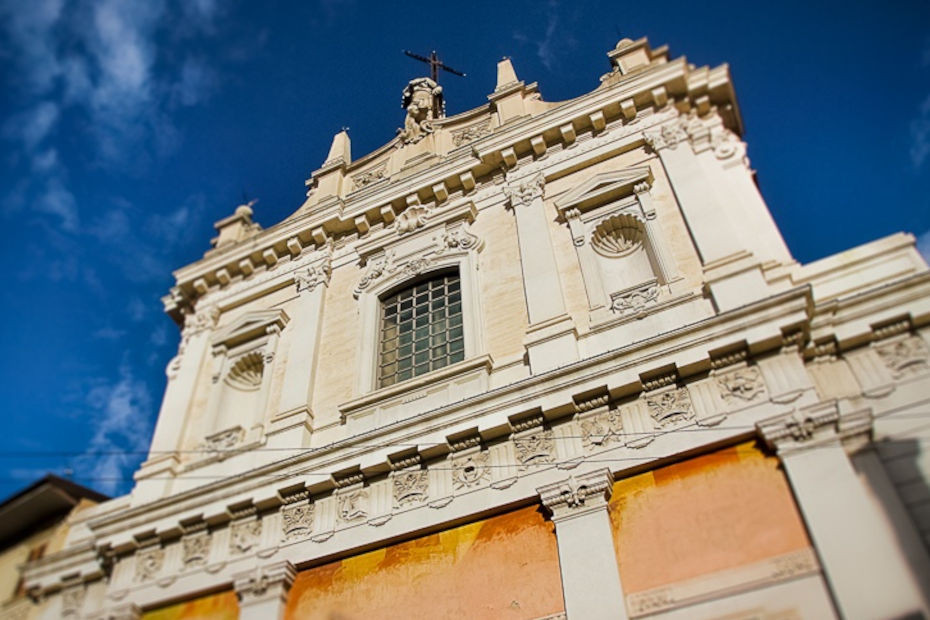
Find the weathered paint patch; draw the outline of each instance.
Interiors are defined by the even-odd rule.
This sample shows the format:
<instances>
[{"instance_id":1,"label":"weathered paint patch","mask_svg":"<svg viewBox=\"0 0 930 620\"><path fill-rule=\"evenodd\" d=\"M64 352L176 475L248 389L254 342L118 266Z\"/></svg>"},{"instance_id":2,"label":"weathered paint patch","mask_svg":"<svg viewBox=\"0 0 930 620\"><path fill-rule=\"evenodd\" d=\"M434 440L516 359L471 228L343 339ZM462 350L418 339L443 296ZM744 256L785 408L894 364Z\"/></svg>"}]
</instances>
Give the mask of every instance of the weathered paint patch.
<instances>
[{"instance_id":1,"label":"weathered paint patch","mask_svg":"<svg viewBox=\"0 0 930 620\"><path fill-rule=\"evenodd\" d=\"M398 615L411 618L533 619L564 610L554 529L537 508L529 507L303 571L298 576L290 592L285 616L288 620L321 619L355 620Z\"/></svg>"},{"instance_id":2,"label":"weathered paint patch","mask_svg":"<svg viewBox=\"0 0 930 620\"><path fill-rule=\"evenodd\" d=\"M766 455L751 442L684 461L616 482L609 508L622 584L628 594L752 563L811 546L809 538L777 458Z\"/></svg>"},{"instance_id":3,"label":"weathered paint patch","mask_svg":"<svg viewBox=\"0 0 930 620\"><path fill-rule=\"evenodd\" d=\"M142 613L142 620L238 620L239 614L237 597L233 591L226 591Z\"/></svg>"}]
</instances>

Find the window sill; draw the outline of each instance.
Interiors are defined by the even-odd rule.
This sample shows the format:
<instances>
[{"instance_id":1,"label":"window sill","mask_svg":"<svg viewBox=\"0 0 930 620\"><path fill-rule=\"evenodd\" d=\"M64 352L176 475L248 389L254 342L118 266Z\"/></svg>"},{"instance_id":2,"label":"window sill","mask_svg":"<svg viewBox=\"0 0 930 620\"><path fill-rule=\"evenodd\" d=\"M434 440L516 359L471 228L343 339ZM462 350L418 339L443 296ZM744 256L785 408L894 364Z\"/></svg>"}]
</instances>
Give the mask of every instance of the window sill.
<instances>
[{"instance_id":1,"label":"window sill","mask_svg":"<svg viewBox=\"0 0 930 620\"><path fill-rule=\"evenodd\" d=\"M342 422L346 423L359 418L384 418L375 414L403 408L405 415L412 415L418 410L428 410L465 397L478 390L488 390L488 379L494 362L490 355L484 354L467 359L443 368L369 393L339 406ZM372 421L380 426L380 420L387 424L391 419L377 420Z\"/></svg>"}]
</instances>

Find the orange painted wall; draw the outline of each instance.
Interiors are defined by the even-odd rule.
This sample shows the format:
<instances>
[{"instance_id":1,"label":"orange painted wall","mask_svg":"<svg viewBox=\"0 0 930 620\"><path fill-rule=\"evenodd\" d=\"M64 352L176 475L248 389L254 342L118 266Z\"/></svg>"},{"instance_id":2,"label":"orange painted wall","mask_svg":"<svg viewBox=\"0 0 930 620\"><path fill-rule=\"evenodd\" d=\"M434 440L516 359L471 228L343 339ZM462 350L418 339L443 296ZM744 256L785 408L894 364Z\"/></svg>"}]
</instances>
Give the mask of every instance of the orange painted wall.
<instances>
[{"instance_id":1,"label":"orange painted wall","mask_svg":"<svg viewBox=\"0 0 930 620\"><path fill-rule=\"evenodd\" d=\"M142 620L238 620L239 614L237 597L233 591L227 591L208 596L142 613Z\"/></svg>"},{"instance_id":2,"label":"orange painted wall","mask_svg":"<svg viewBox=\"0 0 930 620\"><path fill-rule=\"evenodd\" d=\"M806 531L777 458L765 455L751 442L695 458L616 482L609 507L615 546L624 590L628 594L722 570L749 564L811 546Z\"/></svg>"},{"instance_id":3,"label":"orange painted wall","mask_svg":"<svg viewBox=\"0 0 930 620\"><path fill-rule=\"evenodd\" d=\"M305 619L348 620L401 617L408 618L532 619L564 610L556 544L553 527L534 506L394 545L301 572L291 589L285 617L289 620Z\"/></svg>"}]
</instances>

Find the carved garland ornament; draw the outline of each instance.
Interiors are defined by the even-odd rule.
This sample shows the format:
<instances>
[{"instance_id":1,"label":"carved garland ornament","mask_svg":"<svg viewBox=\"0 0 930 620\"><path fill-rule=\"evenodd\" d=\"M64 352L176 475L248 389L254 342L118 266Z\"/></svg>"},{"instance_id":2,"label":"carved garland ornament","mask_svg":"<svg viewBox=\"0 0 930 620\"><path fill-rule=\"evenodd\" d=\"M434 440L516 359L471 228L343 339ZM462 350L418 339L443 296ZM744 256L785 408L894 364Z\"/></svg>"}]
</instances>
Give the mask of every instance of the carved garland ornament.
<instances>
[{"instance_id":1,"label":"carved garland ornament","mask_svg":"<svg viewBox=\"0 0 930 620\"><path fill-rule=\"evenodd\" d=\"M285 541L293 541L303 539L308 537L312 529L314 520L314 505L302 500L301 502L286 505L281 509L282 523L282 533Z\"/></svg>"},{"instance_id":2,"label":"carved garland ornament","mask_svg":"<svg viewBox=\"0 0 930 620\"><path fill-rule=\"evenodd\" d=\"M208 560L211 541L211 535L205 532L182 538L182 562L185 567L198 567L205 566Z\"/></svg>"},{"instance_id":3,"label":"carved garland ornament","mask_svg":"<svg viewBox=\"0 0 930 620\"><path fill-rule=\"evenodd\" d=\"M517 459L521 472L533 466L551 463L555 460L555 452L553 432L548 429L541 429L536 432L513 439Z\"/></svg>"},{"instance_id":4,"label":"carved garland ornament","mask_svg":"<svg viewBox=\"0 0 930 620\"><path fill-rule=\"evenodd\" d=\"M489 119L481 123L477 123L456 131L452 132L452 142L457 147L471 142L491 133L491 120Z\"/></svg>"},{"instance_id":5,"label":"carved garland ornament","mask_svg":"<svg viewBox=\"0 0 930 620\"><path fill-rule=\"evenodd\" d=\"M716 381L721 390L721 394L726 401L740 400L748 402L753 400L765 393L765 384L761 373L757 367L752 366L717 375Z\"/></svg>"},{"instance_id":6,"label":"carved garland ornament","mask_svg":"<svg viewBox=\"0 0 930 620\"><path fill-rule=\"evenodd\" d=\"M384 178L385 178L387 165L385 164L371 169L358 174L352 177L352 182L355 191L363 188Z\"/></svg>"},{"instance_id":7,"label":"carved garland ornament","mask_svg":"<svg viewBox=\"0 0 930 620\"><path fill-rule=\"evenodd\" d=\"M654 282L641 287L611 296L611 310L621 316L636 316L642 314L649 308L657 304L659 295L659 286Z\"/></svg>"}]
</instances>

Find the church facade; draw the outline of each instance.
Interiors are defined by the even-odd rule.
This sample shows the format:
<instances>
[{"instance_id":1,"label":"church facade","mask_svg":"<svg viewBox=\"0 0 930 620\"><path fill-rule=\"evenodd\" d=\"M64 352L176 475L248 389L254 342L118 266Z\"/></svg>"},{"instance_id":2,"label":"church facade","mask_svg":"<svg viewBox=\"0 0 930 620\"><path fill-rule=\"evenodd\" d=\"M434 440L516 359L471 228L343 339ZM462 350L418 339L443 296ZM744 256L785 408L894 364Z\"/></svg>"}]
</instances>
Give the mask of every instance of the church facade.
<instances>
[{"instance_id":1,"label":"church facade","mask_svg":"<svg viewBox=\"0 0 930 620\"><path fill-rule=\"evenodd\" d=\"M910 235L900 233L803 266L793 259L757 189L742 140L742 122L727 67L696 67L643 40L622 40L608 54L611 68L594 90L569 101L549 103L503 59L486 105L446 117L441 85L428 78L413 79L402 94L406 118L394 141L353 160L347 133L337 134L322 166L308 180L307 200L292 216L265 230L253 221L250 204L215 224L218 234L203 259L179 269L164 307L182 329L148 458L136 473L134 491L75 516L64 549L22 568L36 618L235 618L891 618L930 613L930 461L921 438L930 397L930 274Z\"/></svg>"}]
</instances>

